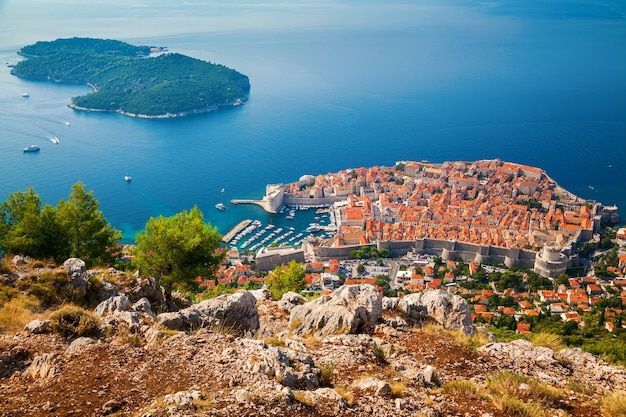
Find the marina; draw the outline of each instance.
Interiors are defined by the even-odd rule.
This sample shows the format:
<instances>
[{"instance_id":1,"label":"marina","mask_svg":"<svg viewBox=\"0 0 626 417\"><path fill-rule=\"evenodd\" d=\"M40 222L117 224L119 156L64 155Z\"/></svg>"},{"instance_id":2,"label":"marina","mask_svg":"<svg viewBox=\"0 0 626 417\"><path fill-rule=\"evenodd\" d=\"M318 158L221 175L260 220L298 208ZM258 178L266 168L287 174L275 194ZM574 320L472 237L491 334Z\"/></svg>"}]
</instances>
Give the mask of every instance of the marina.
<instances>
[{"instance_id":1,"label":"marina","mask_svg":"<svg viewBox=\"0 0 626 417\"><path fill-rule=\"evenodd\" d=\"M235 248L241 251L255 252L265 247L285 246L298 247L302 245L305 240L312 236L323 238L331 238L337 231L334 211L327 207L323 209L319 208L313 213L314 209L304 206L284 206L275 214L270 217L270 223L264 225L260 220L247 220L238 224L225 235L222 240L231 248ZM304 211L300 214L296 214L297 211Z\"/></svg>"}]
</instances>

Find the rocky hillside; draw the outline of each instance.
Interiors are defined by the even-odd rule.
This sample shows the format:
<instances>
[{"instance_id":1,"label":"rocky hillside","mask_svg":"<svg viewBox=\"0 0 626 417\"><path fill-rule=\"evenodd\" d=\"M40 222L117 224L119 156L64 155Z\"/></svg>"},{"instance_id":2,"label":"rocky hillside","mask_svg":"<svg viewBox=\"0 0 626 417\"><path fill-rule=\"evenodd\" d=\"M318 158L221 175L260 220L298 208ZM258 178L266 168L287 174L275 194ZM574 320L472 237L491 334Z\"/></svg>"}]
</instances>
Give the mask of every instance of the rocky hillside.
<instances>
[{"instance_id":1,"label":"rocky hillside","mask_svg":"<svg viewBox=\"0 0 626 417\"><path fill-rule=\"evenodd\" d=\"M68 281L98 305L88 311L81 310L77 322L62 321L70 315L51 314L50 319L33 321L21 332L0 334L0 416L8 416L302 416L601 416L625 415L626 372L576 348L557 351L521 340L503 344L472 326L466 301L439 290L410 295L401 299L383 298L371 285L343 286L330 295L309 301L294 293L288 293L280 300L273 300L267 290L241 291L161 314L153 313L163 298L152 281L134 277L113 283L102 276L122 275L115 271L86 271L79 260L69 260L65 266ZM15 283L34 272L17 269L11 274L4 274L3 281ZM98 280L97 291L91 288Z\"/></svg>"}]
</instances>

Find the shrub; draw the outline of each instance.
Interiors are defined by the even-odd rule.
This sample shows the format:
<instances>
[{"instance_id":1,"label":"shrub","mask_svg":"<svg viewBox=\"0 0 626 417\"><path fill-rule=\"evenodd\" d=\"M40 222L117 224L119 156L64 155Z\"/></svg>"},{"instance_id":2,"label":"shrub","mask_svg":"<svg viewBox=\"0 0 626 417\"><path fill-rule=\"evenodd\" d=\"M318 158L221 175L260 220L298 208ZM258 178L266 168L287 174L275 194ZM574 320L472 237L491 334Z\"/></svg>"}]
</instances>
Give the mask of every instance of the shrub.
<instances>
[{"instance_id":1,"label":"shrub","mask_svg":"<svg viewBox=\"0 0 626 417\"><path fill-rule=\"evenodd\" d=\"M99 322L98 318L86 310L77 306L72 305L68 305L52 313L50 317L50 322L52 330L67 337L83 336L92 335L96 333L98 329Z\"/></svg>"},{"instance_id":2,"label":"shrub","mask_svg":"<svg viewBox=\"0 0 626 417\"><path fill-rule=\"evenodd\" d=\"M377 361L383 364L386 364L387 362L386 358L386 354L383 348L375 343L374 342L373 348L373 352L375 357Z\"/></svg>"},{"instance_id":3,"label":"shrub","mask_svg":"<svg viewBox=\"0 0 626 417\"><path fill-rule=\"evenodd\" d=\"M321 386L326 387L331 387L333 384L334 370L334 366L331 362L320 366L320 372L319 381Z\"/></svg>"}]
</instances>

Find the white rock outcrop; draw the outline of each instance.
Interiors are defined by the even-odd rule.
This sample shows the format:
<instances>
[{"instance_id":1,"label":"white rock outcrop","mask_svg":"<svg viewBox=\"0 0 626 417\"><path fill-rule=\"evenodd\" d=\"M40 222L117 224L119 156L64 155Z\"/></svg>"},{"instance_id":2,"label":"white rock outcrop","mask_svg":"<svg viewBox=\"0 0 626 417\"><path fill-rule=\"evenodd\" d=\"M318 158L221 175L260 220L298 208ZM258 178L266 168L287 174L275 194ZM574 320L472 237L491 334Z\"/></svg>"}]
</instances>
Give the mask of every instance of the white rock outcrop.
<instances>
[{"instance_id":1,"label":"white rock outcrop","mask_svg":"<svg viewBox=\"0 0 626 417\"><path fill-rule=\"evenodd\" d=\"M469 305L465 299L442 290L431 290L407 295L398 301L398 308L403 314L406 320L415 324L433 322L440 325L446 329L455 330L460 330L469 335L474 333L475 329L471 320L471 314Z\"/></svg>"},{"instance_id":2,"label":"white rock outcrop","mask_svg":"<svg viewBox=\"0 0 626 417\"><path fill-rule=\"evenodd\" d=\"M336 290L332 294L324 296L310 302L293 307L290 316L290 329L297 335L315 334L317 336L323 336L335 334L371 333L382 315L381 295L373 285L345 285Z\"/></svg>"},{"instance_id":3,"label":"white rock outcrop","mask_svg":"<svg viewBox=\"0 0 626 417\"><path fill-rule=\"evenodd\" d=\"M249 331L257 331L260 326L259 317L255 297L248 291L239 291L233 294L224 295L198 303L174 313L164 313L157 316L156 320L159 325L174 330L182 330L192 328L211 328L227 330L236 333L242 334Z\"/></svg>"}]
</instances>

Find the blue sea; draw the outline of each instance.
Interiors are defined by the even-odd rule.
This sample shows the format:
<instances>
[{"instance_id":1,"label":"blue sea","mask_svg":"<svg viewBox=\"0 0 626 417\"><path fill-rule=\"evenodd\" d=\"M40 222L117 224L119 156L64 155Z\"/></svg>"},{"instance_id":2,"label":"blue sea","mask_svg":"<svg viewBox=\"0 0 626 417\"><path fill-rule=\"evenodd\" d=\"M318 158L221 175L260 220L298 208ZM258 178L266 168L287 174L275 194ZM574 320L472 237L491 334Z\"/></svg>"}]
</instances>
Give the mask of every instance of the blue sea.
<instances>
[{"instance_id":1,"label":"blue sea","mask_svg":"<svg viewBox=\"0 0 626 417\"><path fill-rule=\"evenodd\" d=\"M228 205L230 198L262 198L267 183L293 182L305 174L317 174L364 166L392 165L401 160L433 161L490 159L495 158L540 167L567 189L582 197L620 206L621 217L626 217L626 5L623 0L539 0L523 1L421 0L355 1L270 0L266 2L195 0L176 2L161 0L0 0L0 201L13 192L33 186L45 202L54 205L69 195L71 185L80 180L92 191L108 221L123 231L124 242L131 242L151 216L169 216L197 205L210 223L224 233L241 220L252 217L266 223L285 224L284 215L271 216L254 206ZM89 92L87 87L28 81L10 75L10 66L21 59L16 53L23 45L73 36L119 39L137 45L166 46L171 51L232 67L251 78L250 99L244 106L183 119L145 120L110 114L76 112L67 107L71 97ZM38 154L24 154L21 149L35 143L42 148ZM297 213L295 224L300 227L312 220ZM223 213L213 207L220 201L228 207ZM47 140L51 134L59 138L59 145ZM122 179L126 173L134 177L130 184Z\"/></svg>"}]
</instances>

